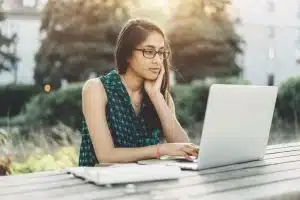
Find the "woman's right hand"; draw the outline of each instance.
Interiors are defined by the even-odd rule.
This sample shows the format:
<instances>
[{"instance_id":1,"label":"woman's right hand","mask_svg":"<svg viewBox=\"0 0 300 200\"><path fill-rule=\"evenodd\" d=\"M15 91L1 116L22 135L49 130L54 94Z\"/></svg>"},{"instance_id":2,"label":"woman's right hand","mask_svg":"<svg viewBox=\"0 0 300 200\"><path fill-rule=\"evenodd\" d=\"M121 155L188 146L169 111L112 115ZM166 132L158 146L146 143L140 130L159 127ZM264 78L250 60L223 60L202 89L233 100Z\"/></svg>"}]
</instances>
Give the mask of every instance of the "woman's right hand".
<instances>
[{"instance_id":1,"label":"woman's right hand","mask_svg":"<svg viewBox=\"0 0 300 200\"><path fill-rule=\"evenodd\" d=\"M191 143L162 143L164 144L160 144L160 154L161 156L165 155L172 156L182 156L186 157L189 156L193 156L197 157L199 152L199 148L198 148L194 145Z\"/></svg>"}]
</instances>

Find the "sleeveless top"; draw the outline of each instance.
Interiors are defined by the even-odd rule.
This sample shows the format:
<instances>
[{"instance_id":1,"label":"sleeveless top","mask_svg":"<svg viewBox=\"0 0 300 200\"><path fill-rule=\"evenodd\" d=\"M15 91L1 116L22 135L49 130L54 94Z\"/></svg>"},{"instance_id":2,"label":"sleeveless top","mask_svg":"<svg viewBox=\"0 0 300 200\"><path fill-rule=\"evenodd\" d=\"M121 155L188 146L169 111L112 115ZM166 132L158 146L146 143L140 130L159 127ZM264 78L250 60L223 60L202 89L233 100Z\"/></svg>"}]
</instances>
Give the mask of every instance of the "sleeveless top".
<instances>
[{"instance_id":1,"label":"sleeveless top","mask_svg":"<svg viewBox=\"0 0 300 200\"><path fill-rule=\"evenodd\" d=\"M146 105L145 98L143 98L139 114L136 114L132 106L129 95L125 87L121 81L119 74L116 70L111 70L108 74L99 77L103 85L107 95L106 118L112 139L115 147L141 147L158 144L162 138L161 132L161 128L151 127L146 126L146 125L143 113ZM82 128L81 133L82 137L79 155L79 166L93 166L98 163L91 139L90 137L85 119L82 119ZM100 132L95 134L101 134Z\"/></svg>"}]
</instances>

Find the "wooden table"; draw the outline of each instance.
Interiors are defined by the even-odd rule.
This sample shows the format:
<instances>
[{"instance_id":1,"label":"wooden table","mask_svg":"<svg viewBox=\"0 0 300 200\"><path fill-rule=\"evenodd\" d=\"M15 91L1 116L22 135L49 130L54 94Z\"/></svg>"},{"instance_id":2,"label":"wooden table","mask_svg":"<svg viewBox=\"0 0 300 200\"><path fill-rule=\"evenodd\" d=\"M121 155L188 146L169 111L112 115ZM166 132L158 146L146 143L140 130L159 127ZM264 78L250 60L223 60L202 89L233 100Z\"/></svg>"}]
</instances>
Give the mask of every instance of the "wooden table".
<instances>
[{"instance_id":1,"label":"wooden table","mask_svg":"<svg viewBox=\"0 0 300 200\"><path fill-rule=\"evenodd\" d=\"M0 200L27 199L37 199L41 200L46 199L80 200L87 199L126 199L130 200L141 199L151 199L155 200L164 199L196 199L207 200L226 199L230 200L235 199L283 199L296 200L300 199L300 143L290 143L284 144L268 146L265 157L263 161L256 161L198 171L182 171L181 178L177 180L159 181L134 184L130 184L114 185L109 187L105 186L99 186L85 181L63 171L57 171L43 172L0 177Z\"/></svg>"}]
</instances>

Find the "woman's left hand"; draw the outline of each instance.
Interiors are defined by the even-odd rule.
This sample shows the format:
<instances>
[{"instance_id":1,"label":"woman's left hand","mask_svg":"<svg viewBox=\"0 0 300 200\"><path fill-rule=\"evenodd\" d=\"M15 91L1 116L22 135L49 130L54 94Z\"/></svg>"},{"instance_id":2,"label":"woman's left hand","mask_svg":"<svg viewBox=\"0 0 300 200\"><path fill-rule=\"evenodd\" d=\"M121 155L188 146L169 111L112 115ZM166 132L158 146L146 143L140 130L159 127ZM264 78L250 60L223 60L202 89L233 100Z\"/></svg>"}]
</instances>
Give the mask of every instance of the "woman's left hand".
<instances>
[{"instance_id":1,"label":"woman's left hand","mask_svg":"<svg viewBox=\"0 0 300 200\"><path fill-rule=\"evenodd\" d=\"M162 65L160 72L156 80L153 81L149 80L145 80L144 83L144 87L149 96L159 93L160 93L161 85L162 85L162 81L164 76L165 70L164 66Z\"/></svg>"}]
</instances>

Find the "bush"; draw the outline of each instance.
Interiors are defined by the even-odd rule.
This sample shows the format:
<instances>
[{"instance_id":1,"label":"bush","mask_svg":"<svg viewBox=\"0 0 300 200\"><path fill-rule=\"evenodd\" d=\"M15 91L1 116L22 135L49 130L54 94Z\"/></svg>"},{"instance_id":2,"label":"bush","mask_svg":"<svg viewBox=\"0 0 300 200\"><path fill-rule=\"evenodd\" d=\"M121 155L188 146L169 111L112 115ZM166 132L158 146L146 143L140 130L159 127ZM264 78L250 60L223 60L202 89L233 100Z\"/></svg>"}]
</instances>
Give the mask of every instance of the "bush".
<instances>
[{"instance_id":1,"label":"bush","mask_svg":"<svg viewBox=\"0 0 300 200\"><path fill-rule=\"evenodd\" d=\"M172 88L172 95L174 100L175 108L176 115L178 120L182 126L188 126L194 123L194 118L191 114L191 108L190 108L192 104L192 87L191 87L188 85L183 84L181 85L177 85Z\"/></svg>"},{"instance_id":2,"label":"bush","mask_svg":"<svg viewBox=\"0 0 300 200\"><path fill-rule=\"evenodd\" d=\"M72 84L67 87L68 88L56 90L49 93L43 93L36 96L32 98L30 102L26 104L25 112L26 118L27 123L39 125L52 125L56 124L60 121L69 126L76 129L80 129L81 125L82 116L81 101L82 103L81 97L81 93L82 83L78 84Z\"/></svg>"},{"instance_id":3,"label":"bush","mask_svg":"<svg viewBox=\"0 0 300 200\"><path fill-rule=\"evenodd\" d=\"M11 126L16 126L21 125L21 126L25 124L26 124L26 117L25 115L21 113L21 114L11 117L0 117L0 127Z\"/></svg>"},{"instance_id":4,"label":"bush","mask_svg":"<svg viewBox=\"0 0 300 200\"><path fill-rule=\"evenodd\" d=\"M0 106L1 104L0 111L0 116L4 117L11 116L15 116L22 111L23 108L26 102L28 102L30 98L39 93L42 92L42 89L36 86L30 85L8 85L4 86L0 86L0 97L1 95L0 102Z\"/></svg>"},{"instance_id":5,"label":"bush","mask_svg":"<svg viewBox=\"0 0 300 200\"><path fill-rule=\"evenodd\" d=\"M300 76L294 76L296 77L292 77L281 83L279 88L278 95L276 103L276 117L280 118L286 122L293 123L299 123L300 105Z\"/></svg>"}]
</instances>

